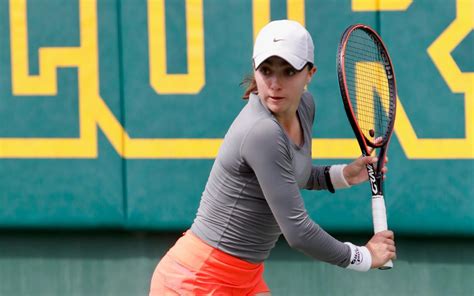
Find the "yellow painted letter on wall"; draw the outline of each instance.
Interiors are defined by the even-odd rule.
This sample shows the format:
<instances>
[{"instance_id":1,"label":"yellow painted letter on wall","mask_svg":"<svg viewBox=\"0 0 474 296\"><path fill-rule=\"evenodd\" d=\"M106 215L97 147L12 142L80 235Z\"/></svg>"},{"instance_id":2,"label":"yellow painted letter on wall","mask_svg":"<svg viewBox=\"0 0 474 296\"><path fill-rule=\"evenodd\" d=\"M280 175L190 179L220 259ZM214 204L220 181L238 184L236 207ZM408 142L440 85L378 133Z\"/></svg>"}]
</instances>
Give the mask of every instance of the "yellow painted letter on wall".
<instances>
[{"instance_id":1,"label":"yellow painted letter on wall","mask_svg":"<svg viewBox=\"0 0 474 296\"><path fill-rule=\"evenodd\" d=\"M148 25L150 68L150 82L154 90L160 94L198 94L205 84L205 73L204 36L202 0L186 0L186 20L187 42L187 56L188 74L167 74L166 60L167 56L166 47L165 5L164 0L148 0Z\"/></svg>"}]
</instances>

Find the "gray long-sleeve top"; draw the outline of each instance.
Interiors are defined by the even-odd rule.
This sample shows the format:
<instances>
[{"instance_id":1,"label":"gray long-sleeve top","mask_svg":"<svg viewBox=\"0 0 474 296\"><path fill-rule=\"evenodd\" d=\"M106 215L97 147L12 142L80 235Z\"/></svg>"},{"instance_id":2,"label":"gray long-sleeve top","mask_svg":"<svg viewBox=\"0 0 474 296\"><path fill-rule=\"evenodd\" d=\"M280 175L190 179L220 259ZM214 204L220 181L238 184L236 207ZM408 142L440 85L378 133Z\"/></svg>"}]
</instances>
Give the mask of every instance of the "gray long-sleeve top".
<instances>
[{"instance_id":1,"label":"gray long-sleeve top","mask_svg":"<svg viewBox=\"0 0 474 296\"><path fill-rule=\"evenodd\" d=\"M322 166L313 166L311 160L311 139L315 108L312 96L306 91L302 97L297 112L304 135L304 143L299 147L290 140L276 119L257 96L252 93L247 104L236 118L227 133L213 166L200 203L191 231L210 245L236 257L252 262L263 262L268 256L282 232L290 246L316 259L345 267L350 263L351 250L348 246L332 237L310 218L305 208L300 189L318 190L327 188Z\"/></svg>"}]
</instances>

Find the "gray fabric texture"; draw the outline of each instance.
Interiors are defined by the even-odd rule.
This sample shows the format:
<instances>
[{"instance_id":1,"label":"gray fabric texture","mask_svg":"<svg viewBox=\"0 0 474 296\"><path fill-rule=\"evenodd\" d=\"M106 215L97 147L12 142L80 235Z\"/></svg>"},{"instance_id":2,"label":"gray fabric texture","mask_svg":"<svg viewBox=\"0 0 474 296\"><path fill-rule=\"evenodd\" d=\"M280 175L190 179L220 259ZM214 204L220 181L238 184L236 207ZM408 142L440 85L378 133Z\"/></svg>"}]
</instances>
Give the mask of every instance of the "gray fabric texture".
<instances>
[{"instance_id":1,"label":"gray fabric texture","mask_svg":"<svg viewBox=\"0 0 474 296\"><path fill-rule=\"evenodd\" d=\"M209 176L191 231L207 243L229 254L250 262L261 262L265 260L282 233L290 246L316 259L344 267L349 265L351 252L349 247L331 236L309 217L299 189L321 190L327 188L322 166L313 166L311 159L311 139L315 110L313 98L310 93L304 92L297 112L304 135L304 143L300 146L293 143L288 137L276 119L255 93L251 95L248 102L233 122L224 139Z\"/></svg>"}]
</instances>

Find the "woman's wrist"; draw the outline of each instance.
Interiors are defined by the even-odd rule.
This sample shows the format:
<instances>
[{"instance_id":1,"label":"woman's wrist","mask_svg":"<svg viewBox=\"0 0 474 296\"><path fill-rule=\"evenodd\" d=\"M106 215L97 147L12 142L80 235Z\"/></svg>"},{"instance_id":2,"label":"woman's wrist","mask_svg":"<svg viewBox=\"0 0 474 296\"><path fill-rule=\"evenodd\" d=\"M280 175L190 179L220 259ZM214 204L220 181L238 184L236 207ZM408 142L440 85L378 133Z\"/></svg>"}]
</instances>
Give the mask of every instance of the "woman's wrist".
<instances>
[{"instance_id":1,"label":"woman's wrist","mask_svg":"<svg viewBox=\"0 0 474 296\"><path fill-rule=\"evenodd\" d=\"M349 264L346 268L351 270L360 271L364 272L370 270L372 263L372 257L370 252L368 248L364 246L357 246L349 242L345 242L345 244L349 246L351 251L350 263Z\"/></svg>"},{"instance_id":2,"label":"woman's wrist","mask_svg":"<svg viewBox=\"0 0 474 296\"><path fill-rule=\"evenodd\" d=\"M344 174L344 169L345 169L347 165L345 164L340 164L336 165L332 165L330 168L329 172L333 187L336 189L350 188L351 186L346 177Z\"/></svg>"}]
</instances>

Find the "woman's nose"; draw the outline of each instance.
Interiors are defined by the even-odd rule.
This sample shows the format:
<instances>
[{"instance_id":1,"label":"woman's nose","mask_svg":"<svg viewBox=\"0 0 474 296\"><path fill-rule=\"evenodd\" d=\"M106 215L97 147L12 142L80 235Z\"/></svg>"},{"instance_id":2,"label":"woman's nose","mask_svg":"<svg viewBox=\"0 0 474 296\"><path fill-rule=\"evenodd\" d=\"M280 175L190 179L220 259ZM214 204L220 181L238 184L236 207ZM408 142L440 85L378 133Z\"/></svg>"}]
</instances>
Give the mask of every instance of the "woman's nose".
<instances>
[{"instance_id":1,"label":"woman's nose","mask_svg":"<svg viewBox=\"0 0 474 296\"><path fill-rule=\"evenodd\" d=\"M277 75L273 75L270 79L270 88L273 89L280 89L281 87L281 78Z\"/></svg>"}]
</instances>

